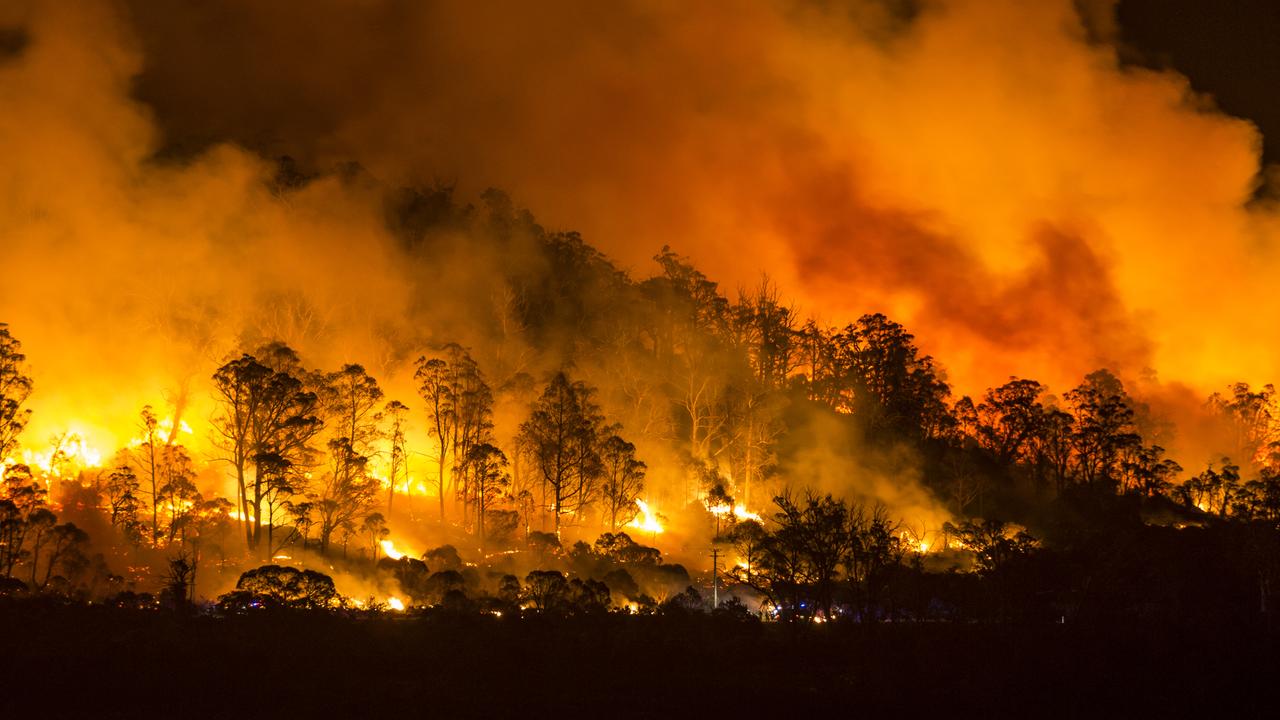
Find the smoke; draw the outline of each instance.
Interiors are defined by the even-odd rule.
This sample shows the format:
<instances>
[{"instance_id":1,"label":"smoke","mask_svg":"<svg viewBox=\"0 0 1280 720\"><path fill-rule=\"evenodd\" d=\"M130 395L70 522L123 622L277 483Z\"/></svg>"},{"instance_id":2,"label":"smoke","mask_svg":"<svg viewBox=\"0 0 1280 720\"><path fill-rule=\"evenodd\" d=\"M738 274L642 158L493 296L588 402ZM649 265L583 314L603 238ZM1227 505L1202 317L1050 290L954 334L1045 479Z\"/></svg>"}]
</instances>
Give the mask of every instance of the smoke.
<instances>
[{"instance_id":1,"label":"smoke","mask_svg":"<svg viewBox=\"0 0 1280 720\"><path fill-rule=\"evenodd\" d=\"M146 57L136 92L156 112L167 152L180 157L221 139L322 164L355 157L379 176L398 181L448 180L465 188L504 187L556 227L573 227L627 266L638 267L661 245L670 242L727 285L752 282L765 267L804 307L836 323L863 311L882 310L911 327L967 392L979 391L1011 374L1032 375L1062 389L1101 364L1131 376L1149 367L1204 390L1241 378L1259 381L1275 373L1277 353L1260 339L1277 311L1266 290L1274 214L1247 204L1258 181L1259 136L1251 124L1219 113L1178 74L1127 67L1119 60L1111 2L960 0L907 3L851 2L657 3L321 3L302 8L234 1L196 5L138 2L129 5Z\"/></svg>"},{"instance_id":2,"label":"smoke","mask_svg":"<svg viewBox=\"0 0 1280 720\"><path fill-rule=\"evenodd\" d=\"M869 517L879 505L892 521L904 520L907 532L934 534L939 531L943 523L952 519L951 513L927 491L921 481L920 458L914 450L895 445L871 445L865 441L862 432L828 413L811 411L798 413L799 421L792 429L790 447L783 450L784 461L779 474L787 483L780 491L798 495L806 491L842 497L861 507Z\"/></svg>"},{"instance_id":3,"label":"smoke","mask_svg":"<svg viewBox=\"0 0 1280 720\"><path fill-rule=\"evenodd\" d=\"M1223 115L1176 74L1128 67L1120 61L1108 2L977 0L722 3L626 2L470 3L320 0L303 5L232 0L198 3L17 2L0 9L0 221L3 233L0 315L23 341L39 384L30 436L40 440L71 417L106 448L128 440L120 424L144 403L179 406L199 420L212 414L203 382L228 351L266 339L285 338L315 367L362 361L395 397L412 400L408 362L429 340L483 340L471 308L496 304L487 269L504 259L471 238L455 238L435 255L407 253L386 228L386 186L456 184L460 197L501 186L553 228L575 229L627 268L642 268L659 246L670 244L727 287L754 283L765 268L803 311L840 324L863 312L883 311L910 328L963 392L977 393L1013 374L1040 378L1059 393L1102 364L1131 379L1152 368L1170 382L1170 408L1233 380L1264 381L1274 376L1273 208L1249 202L1259 181L1259 135L1249 123ZM288 154L318 179L283 192L274 158ZM870 473L849 457L811 460L853 478ZM903 507L929 507L922 498L894 498ZM894 479L872 483L881 498Z\"/></svg>"}]
</instances>

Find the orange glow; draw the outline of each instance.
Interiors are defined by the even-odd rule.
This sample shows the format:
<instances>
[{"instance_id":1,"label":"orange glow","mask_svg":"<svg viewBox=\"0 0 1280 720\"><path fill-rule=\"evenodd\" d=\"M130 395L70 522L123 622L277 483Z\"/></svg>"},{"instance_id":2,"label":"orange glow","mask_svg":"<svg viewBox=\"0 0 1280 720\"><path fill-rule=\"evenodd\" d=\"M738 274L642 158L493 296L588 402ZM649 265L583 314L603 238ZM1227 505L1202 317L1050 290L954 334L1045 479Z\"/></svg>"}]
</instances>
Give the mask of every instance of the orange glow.
<instances>
[{"instance_id":1,"label":"orange glow","mask_svg":"<svg viewBox=\"0 0 1280 720\"><path fill-rule=\"evenodd\" d=\"M636 499L636 503L640 510L640 515L629 523L628 527L635 528L651 534L662 534L665 530L657 517L657 513L651 509L648 503L640 499Z\"/></svg>"},{"instance_id":2,"label":"orange glow","mask_svg":"<svg viewBox=\"0 0 1280 720\"><path fill-rule=\"evenodd\" d=\"M380 546L384 554L389 558L393 560L399 560L406 556L405 553L398 551L392 541L388 539L380 541Z\"/></svg>"}]
</instances>

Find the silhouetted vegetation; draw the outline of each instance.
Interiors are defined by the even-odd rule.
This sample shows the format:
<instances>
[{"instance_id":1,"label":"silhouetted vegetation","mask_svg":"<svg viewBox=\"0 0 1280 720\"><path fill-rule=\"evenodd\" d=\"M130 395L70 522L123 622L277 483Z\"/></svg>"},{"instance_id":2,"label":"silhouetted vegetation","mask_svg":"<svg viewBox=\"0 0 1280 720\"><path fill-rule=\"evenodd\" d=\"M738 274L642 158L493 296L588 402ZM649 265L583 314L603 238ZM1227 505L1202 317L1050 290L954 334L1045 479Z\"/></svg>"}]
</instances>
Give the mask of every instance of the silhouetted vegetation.
<instances>
[{"instance_id":1,"label":"silhouetted vegetation","mask_svg":"<svg viewBox=\"0 0 1280 720\"><path fill-rule=\"evenodd\" d=\"M305 627L338 633L355 653L413 655L388 633L393 614L419 633L460 644L459 627L520 654L555 628L553 658L578 643L594 652L637 652L636 663L665 663L680 653L710 661L711 648L727 642L735 671L702 671L717 690L767 698L768 673L781 671L796 688L807 682L752 641L802 661L833 693L803 698L818 705L858 696L870 681L838 679L872 660L840 657L839 642L885 654L879 663L907 662L909 643L934 644L943 677L968 655L950 655L968 638L999 650L1030 640L1075 653L1115 627L1195 627L1272 638L1280 562L1280 402L1273 389L1236 385L1209 400L1205 412L1233 440L1219 461L1189 473L1165 454L1168 424L1110 371L1101 368L1058 397L1037 381L1017 377L975 398L955 397L939 362L922 352L907 329L878 313L839 328L823 328L784 305L768 281L731 299L687 260L663 247L656 276L636 282L574 234L547 232L497 192L485 195L486 208L459 207L440 190L425 216L417 204L395 209L406 244L445 243L436 231L459 228L538 258L508 267L497 312L476 311L487 336L472 349L453 341L412 348L417 409L387 397L378 380L358 363L330 372L312 368L282 341L236 352L210 374L217 411L210 424L217 464L203 465L184 424L142 407L137 438L102 464L77 459L71 435L33 462L18 452L33 388L18 340L0 325L0 455L6 458L0 495L0 595L6 624L17 634L22 615L102 633L117 619L170 644L176 632L194 632L208 659L235 652L216 628L291 654L310 643ZM684 527L673 559L659 550L662 519L640 500L657 492ZM414 557L396 549L395 539L420 528L451 541ZM381 658L357 674L380 689L414 663ZM414 486L408 464L416 452L430 471ZM431 443L418 448L405 429L416 423ZM668 635L675 649L642 638L642 629ZM428 517L405 507L424 496L434 505ZM930 673L929 664L911 660L903 673ZM620 633L613 651L594 633ZM893 622L914 630L854 629ZM1010 658L1003 670L1027 678ZM521 670L494 669L507 682ZM636 700L636 713L662 704Z\"/></svg>"}]
</instances>

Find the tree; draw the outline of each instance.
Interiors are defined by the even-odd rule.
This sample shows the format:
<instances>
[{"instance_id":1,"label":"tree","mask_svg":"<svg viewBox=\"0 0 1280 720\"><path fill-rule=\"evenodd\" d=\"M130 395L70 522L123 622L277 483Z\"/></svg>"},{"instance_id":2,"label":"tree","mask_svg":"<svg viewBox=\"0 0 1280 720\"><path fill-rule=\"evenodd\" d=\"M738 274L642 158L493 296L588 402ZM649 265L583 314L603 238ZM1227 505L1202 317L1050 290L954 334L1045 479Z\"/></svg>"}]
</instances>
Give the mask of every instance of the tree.
<instances>
[{"instance_id":1,"label":"tree","mask_svg":"<svg viewBox=\"0 0 1280 720\"><path fill-rule=\"evenodd\" d=\"M766 275L752 292L740 291L738 301L732 309L732 320L739 343L745 350L755 379L766 389L778 389L784 385L794 369L797 341L797 329L794 309L781 303L776 285Z\"/></svg>"},{"instance_id":2,"label":"tree","mask_svg":"<svg viewBox=\"0 0 1280 720\"><path fill-rule=\"evenodd\" d=\"M981 446L993 455L999 464L1007 465L1023 457L1024 451L1039 432L1044 419L1044 409L1039 400L1044 390L1040 383L1033 380L1011 378L1005 385L987 391L982 402L976 408L977 421L975 436Z\"/></svg>"},{"instance_id":3,"label":"tree","mask_svg":"<svg viewBox=\"0 0 1280 720\"><path fill-rule=\"evenodd\" d=\"M636 498L642 493L647 465L635 457L635 446L614 433L610 433L600 445L600 454L602 473L602 494L610 530L615 533L620 526L629 523L637 514Z\"/></svg>"},{"instance_id":4,"label":"tree","mask_svg":"<svg viewBox=\"0 0 1280 720\"><path fill-rule=\"evenodd\" d=\"M37 586L37 572L39 567L42 549L52 540L52 532L57 524L57 518L48 508L42 507L33 511L27 518L28 534L30 540L31 586Z\"/></svg>"},{"instance_id":5,"label":"tree","mask_svg":"<svg viewBox=\"0 0 1280 720\"><path fill-rule=\"evenodd\" d=\"M532 608L541 611L553 609L563 604L568 596L569 586L565 577L561 572L552 570L533 570L525 577L525 584L524 597Z\"/></svg>"},{"instance_id":6,"label":"tree","mask_svg":"<svg viewBox=\"0 0 1280 720\"><path fill-rule=\"evenodd\" d=\"M330 464L311 500L316 512L319 528L319 549L322 554L327 552L335 532L345 530L348 534L354 531L357 520L368 515L375 500L378 488L377 481L369 476L367 470L368 458L356 453L347 438L333 438L329 443Z\"/></svg>"},{"instance_id":7,"label":"tree","mask_svg":"<svg viewBox=\"0 0 1280 720\"><path fill-rule=\"evenodd\" d=\"M615 563L634 566L638 565L649 566L655 566L661 563L661 553L657 549L636 543L629 535L623 532L603 533L595 542L593 546L594 553Z\"/></svg>"},{"instance_id":8,"label":"tree","mask_svg":"<svg viewBox=\"0 0 1280 720\"><path fill-rule=\"evenodd\" d=\"M160 487L163 482L160 478L157 445L157 436L159 429L158 419L150 405L145 405L140 412L139 426L143 434L141 442L136 449L141 456L138 462L150 485L151 526L150 543L158 544L160 535L159 524Z\"/></svg>"},{"instance_id":9,"label":"tree","mask_svg":"<svg viewBox=\"0 0 1280 720\"><path fill-rule=\"evenodd\" d=\"M439 517L442 524L445 518L445 499L447 452L451 444L451 435L453 427L454 399L449 378L448 364L443 359L422 357L418 360L415 378L419 383L419 393L427 405L429 434L437 441L437 489L439 504Z\"/></svg>"},{"instance_id":10,"label":"tree","mask_svg":"<svg viewBox=\"0 0 1280 720\"><path fill-rule=\"evenodd\" d=\"M649 334L654 355L660 364L666 366L672 402L680 410L681 420L687 433L688 451L695 460L710 460L713 446L721 433L725 419L722 404L727 373L725 363L729 356L726 342L731 318L729 303L720 293L717 284L695 268L689 261L665 246L655 258L663 273L645 282L640 289L655 308L655 320Z\"/></svg>"},{"instance_id":11,"label":"tree","mask_svg":"<svg viewBox=\"0 0 1280 720\"><path fill-rule=\"evenodd\" d=\"M715 520L715 531L714 538L719 538L721 534L720 519L727 515L731 522L735 517L731 511L735 504L735 500L726 489L723 482L716 481L706 494L706 503Z\"/></svg>"},{"instance_id":12,"label":"tree","mask_svg":"<svg viewBox=\"0 0 1280 720\"><path fill-rule=\"evenodd\" d=\"M1245 464L1252 463L1259 468L1274 471L1280 467L1280 421L1280 400L1273 385L1267 384L1255 392L1248 383L1236 383L1230 386L1230 397L1225 397L1219 393L1212 394L1207 403L1210 408L1230 423L1232 445L1229 456L1242 459Z\"/></svg>"},{"instance_id":13,"label":"tree","mask_svg":"<svg viewBox=\"0 0 1280 720\"><path fill-rule=\"evenodd\" d=\"M46 559L45 574L39 585L42 589L47 587L56 569L67 567L82 561L83 549L88 544L89 538L88 534L70 522L53 526L44 538L47 552ZM38 559L38 553L33 553L33 582Z\"/></svg>"},{"instance_id":14,"label":"tree","mask_svg":"<svg viewBox=\"0 0 1280 720\"><path fill-rule=\"evenodd\" d=\"M185 552L180 552L177 556L169 559L165 579L165 592L169 597L176 608L185 608L193 598L196 568L194 560Z\"/></svg>"},{"instance_id":15,"label":"tree","mask_svg":"<svg viewBox=\"0 0 1280 720\"><path fill-rule=\"evenodd\" d=\"M1106 369L1090 373L1082 383L1066 395L1075 412L1075 426L1072 438L1076 467L1082 481L1089 484L1098 482L1119 483L1120 458L1127 451L1137 446L1142 441L1133 425L1134 413L1128 396L1119 380Z\"/></svg>"},{"instance_id":16,"label":"tree","mask_svg":"<svg viewBox=\"0 0 1280 720\"><path fill-rule=\"evenodd\" d=\"M760 522L753 520L735 523L727 537L738 554L739 562L726 573L735 580L755 589L763 591L762 587L757 581L756 575L763 554L770 539L769 534Z\"/></svg>"},{"instance_id":17,"label":"tree","mask_svg":"<svg viewBox=\"0 0 1280 720\"><path fill-rule=\"evenodd\" d=\"M835 338L837 334L835 330L824 330L811 318L798 330L797 341L798 366L801 371L800 382L808 400L836 408L839 404L840 384L837 378L838 371L837 366L838 347Z\"/></svg>"},{"instance_id":18,"label":"tree","mask_svg":"<svg viewBox=\"0 0 1280 720\"><path fill-rule=\"evenodd\" d=\"M335 607L343 600L337 592L331 577L319 572L275 565L265 565L242 574L237 582L236 589L253 597L268 598L288 608L315 610Z\"/></svg>"},{"instance_id":19,"label":"tree","mask_svg":"<svg viewBox=\"0 0 1280 720\"><path fill-rule=\"evenodd\" d=\"M140 497L140 483L134 470L127 464L121 464L108 472L102 489L107 498L112 526L118 528L131 542L138 543L141 539L141 523L138 516L142 508L142 501Z\"/></svg>"},{"instance_id":20,"label":"tree","mask_svg":"<svg viewBox=\"0 0 1280 720\"><path fill-rule=\"evenodd\" d=\"M484 495L468 485L475 477L465 469L473 460L472 449L492 442L492 429L493 395L477 365L464 350L454 344L447 349L451 354L451 363L455 370L455 383L456 411L454 415L455 428L452 434L455 483L455 496L462 500L464 517L469 511L474 501Z\"/></svg>"},{"instance_id":21,"label":"tree","mask_svg":"<svg viewBox=\"0 0 1280 720\"><path fill-rule=\"evenodd\" d=\"M468 503L474 510L476 534L483 549L486 539L486 515L492 511L494 505L505 493L511 482L507 469L509 464L506 455L497 447L488 443L482 443L471 447L464 462L463 471L467 479L466 486L471 494Z\"/></svg>"},{"instance_id":22,"label":"tree","mask_svg":"<svg viewBox=\"0 0 1280 720\"><path fill-rule=\"evenodd\" d=\"M213 375L221 411L213 423L236 474L238 503L248 546L257 549L261 541L264 504L270 496L279 495L283 488L271 484L287 480L287 469L307 466L313 453L310 443L324 425L315 414L318 407L318 396L304 387L303 382L289 371L298 372L296 355L284 345L272 344L263 351L279 369L275 369L247 354L225 364Z\"/></svg>"},{"instance_id":23,"label":"tree","mask_svg":"<svg viewBox=\"0 0 1280 720\"><path fill-rule=\"evenodd\" d=\"M1241 493L1239 467L1228 458L1224 457L1220 463L1220 470L1216 470L1212 463L1203 472L1189 479L1178 487L1178 494L1186 505L1195 507L1204 512L1226 517L1238 503L1238 497Z\"/></svg>"},{"instance_id":24,"label":"tree","mask_svg":"<svg viewBox=\"0 0 1280 720\"><path fill-rule=\"evenodd\" d=\"M559 534L562 516L580 513L593 502L598 487L601 471L598 438L603 419L592 399L593 390L578 381L571 382L562 370L555 374L540 397L535 402L528 420L521 424L518 441L541 481L545 508L549 503L554 519L555 534Z\"/></svg>"},{"instance_id":25,"label":"tree","mask_svg":"<svg viewBox=\"0 0 1280 720\"><path fill-rule=\"evenodd\" d=\"M200 500L200 496L195 484L195 473L190 457L181 445L167 444L161 449L161 465L164 481L158 491L168 514L167 542L172 543L177 535L183 531L188 517Z\"/></svg>"},{"instance_id":26,"label":"tree","mask_svg":"<svg viewBox=\"0 0 1280 720\"><path fill-rule=\"evenodd\" d=\"M765 563L767 567L780 569L787 582L794 587L792 611L806 616L801 598L810 595L814 606L812 610L821 610L825 617L830 617L839 570L848 560L858 539L855 531L860 523L860 509L852 512L847 504L828 495L821 496L806 492L802 505L786 494L774 498L778 511L774 516L778 526L771 543L766 546Z\"/></svg>"},{"instance_id":27,"label":"tree","mask_svg":"<svg viewBox=\"0 0 1280 720\"><path fill-rule=\"evenodd\" d=\"M1165 449L1158 445L1143 446L1139 444L1129 449L1121 459L1121 490L1137 492L1152 497L1165 494L1172 486L1171 481L1182 471L1182 467L1174 460L1162 457Z\"/></svg>"},{"instance_id":28,"label":"tree","mask_svg":"<svg viewBox=\"0 0 1280 720\"><path fill-rule=\"evenodd\" d=\"M1073 416L1057 408L1047 408L1036 433L1030 440L1030 449L1033 459L1035 475L1046 484L1051 484L1058 494L1062 493L1070 479L1073 456L1073 447L1075 420Z\"/></svg>"},{"instance_id":29,"label":"tree","mask_svg":"<svg viewBox=\"0 0 1280 720\"><path fill-rule=\"evenodd\" d=\"M464 348L452 343L445 346L437 357L418 359L415 377L419 384L419 392L427 407L429 435L438 442L437 465L437 486L441 523L445 519L446 469L460 469L472 446L489 442L492 429L493 395L477 365ZM455 494L463 498L470 496L469 490L456 488L457 479L453 477Z\"/></svg>"},{"instance_id":30,"label":"tree","mask_svg":"<svg viewBox=\"0 0 1280 720\"><path fill-rule=\"evenodd\" d=\"M322 385L321 404L328 420L327 424L335 435L348 438L353 450L364 455L370 454L371 444L378 439L378 426L383 416L378 410L383 394L376 380L367 374L364 368L357 364L347 364L340 370L326 376Z\"/></svg>"},{"instance_id":31,"label":"tree","mask_svg":"<svg viewBox=\"0 0 1280 720\"><path fill-rule=\"evenodd\" d=\"M834 337L835 351L833 381L836 385L837 409L860 416L872 436L889 433L916 440L936 437L946 430L951 420L946 401L951 392L930 356L920 355L913 336L901 326L881 314L863 315L856 324L848 326Z\"/></svg>"},{"instance_id":32,"label":"tree","mask_svg":"<svg viewBox=\"0 0 1280 720\"><path fill-rule=\"evenodd\" d=\"M21 343L11 335L7 324L0 322L0 460L9 457L16 448L18 438L29 420L30 410L24 409L23 405L33 390L33 381L25 372L25 356L21 351Z\"/></svg>"},{"instance_id":33,"label":"tree","mask_svg":"<svg viewBox=\"0 0 1280 720\"><path fill-rule=\"evenodd\" d=\"M389 536L390 532L386 525L386 519L381 513L371 512L362 519L361 530L369 541L371 552L370 558L375 564L377 561L380 542Z\"/></svg>"},{"instance_id":34,"label":"tree","mask_svg":"<svg viewBox=\"0 0 1280 720\"><path fill-rule=\"evenodd\" d=\"M390 516L394 502L396 483L401 474L408 480L408 473L405 426L405 416L410 408L396 400L392 400L386 406L384 412L390 419L391 424L389 430L390 454L388 486L387 512Z\"/></svg>"},{"instance_id":35,"label":"tree","mask_svg":"<svg viewBox=\"0 0 1280 720\"><path fill-rule=\"evenodd\" d=\"M28 548L28 539L33 527L32 517L42 511L47 511L45 504L46 492L43 486L34 480L28 465L15 464L6 468L0 486L0 568L6 577L12 577L14 568L32 555Z\"/></svg>"}]
</instances>

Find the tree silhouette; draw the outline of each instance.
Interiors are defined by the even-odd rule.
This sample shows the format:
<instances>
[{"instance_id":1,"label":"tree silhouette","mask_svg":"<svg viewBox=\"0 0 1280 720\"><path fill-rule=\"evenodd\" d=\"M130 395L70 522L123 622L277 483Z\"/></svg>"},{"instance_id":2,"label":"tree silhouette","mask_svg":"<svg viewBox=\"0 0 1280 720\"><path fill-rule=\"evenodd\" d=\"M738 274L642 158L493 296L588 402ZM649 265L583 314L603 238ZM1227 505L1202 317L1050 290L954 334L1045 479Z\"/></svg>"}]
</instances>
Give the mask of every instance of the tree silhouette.
<instances>
[{"instance_id":1,"label":"tree silhouette","mask_svg":"<svg viewBox=\"0 0 1280 720\"><path fill-rule=\"evenodd\" d=\"M486 546L486 516L494 509L494 505L505 493L511 482L507 469L509 464L506 455L497 447L488 443L481 443L470 448L463 465L463 474L467 478L465 486L469 493L468 505L474 510L476 534L482 548Z\"/></svg>"},{"instance_id":2,"label":"tree silhouette","mask_svg":"<svg viewBox=\"0 0 1280 720\"><path fill-rule=\"evenodd\" d=\"M602 493L610 530L615 533L620 526L628 523L636 516L638 509L635 502L643 489L647 466L635 457L635 446L614 433L610 433L601 444L599 451L602 471Z\"/></svg>"},{"instance_id":3,"label":"tree silhouette","mask_svg":"<svg viewBox=\"0 0 1280 720\"><path fill-rule=\"evenodd\" d=\"M1134 413L1128 396L1119 380L1107 370L1098 370L1088 375L1082 383L1065 396L1074 409L1075 421L1073 441L1076 468L1081 481L1090 484L1098 482L1119 483L1121 455L1137 446L1142 441L1133 425Z\"/></svg>"},{"instance_id":4,"label":"tree silhouette","mask_svg":"<svg viewBox=\"0 0 1280 720\"><path fill-rule=\"evenodd\" d=\"M357 523L370 513L378 491L378 482L367 473L368 458L356 453L347 438L335 438L329 441L329 467L320 479L310 499L316 514L319 527L318 547L321 553L327 553L335 532L343 531L354 532Z\"/></svg>"},{"instance_id":5,"label":"tree silhouette","mask_svg":"<svg viewBox=\"0 0 1280 720\"><path fill-rule=\"evenodd\" d=\"M406 405L396 400L392 400L386 404L384 412L390 419L389 437L390 445L387 509L388 516L392 512L397 482L402 473L407 480L408 476L406 436L405 432L406 426L405 417L409 409Z\"/></svg>"},{"instance_id":6,"label":"tree silhouette","mask_svg":"<svg viewBox=\"0 0 1280 720\"><path fill-rule=\"evenodd\" d=\"M544 506L549 503L554 520L554 532L559 535L563 516L580 513L594 501L602 471L599 450L599 434L603 419L592 399L593 391L581 382L571 382L564 372L557 372L533 406L529 419L520 425L519 442L543 485Z\"/></svg>"},{"instance_id":7,"label":"tree silhouette","mask_svg":"<svg viewBox=\"0 0 1280 720\"><path fill-rule=\"evenodd\" d=\"M108 501L111 525L119 529L132 542L140 542L142 535L139 515L143 504L140 496L140 483L134 470L127 464L120 464L107 473L103 488Z\"/></svg>"},{"instance_id":8,"label":"tree silhouette","mask_svg":"<svg viewBox=\"0 0 1280 720\"><path fill-rule=\"evenodd\" d=\"M11 334L7 324L0 322L0 459L9 457L16 447L18 438L29 420L30 412L22 407L33 390L33 381L25 372L26 357L21 351L21 343Z\"/></svg>"},{"instance_id":9,"label":"tree silhouette","mask_svg":"<svg viewBox=\"0 0 1280 720\"><path fill-rule=\"evenodd\" d=\"M284 369L277 370L246 354L223 365L213 376L222 412L213 421L223 448L236 473L238 502L248 547L258 549L262 536L262 524L266 500L282 490L272 484L284 480L286 469L308 465L312 451L310 443L322 428L322 422L315 414L318 404L316 393L306 390L300 379ZM297 371L297 355L283 345L270 345L265 350L280 367Z\"/></svg>"}]
</instances>

